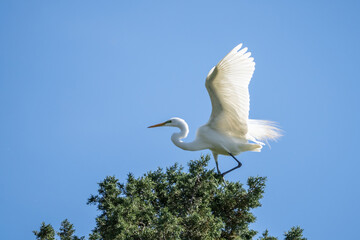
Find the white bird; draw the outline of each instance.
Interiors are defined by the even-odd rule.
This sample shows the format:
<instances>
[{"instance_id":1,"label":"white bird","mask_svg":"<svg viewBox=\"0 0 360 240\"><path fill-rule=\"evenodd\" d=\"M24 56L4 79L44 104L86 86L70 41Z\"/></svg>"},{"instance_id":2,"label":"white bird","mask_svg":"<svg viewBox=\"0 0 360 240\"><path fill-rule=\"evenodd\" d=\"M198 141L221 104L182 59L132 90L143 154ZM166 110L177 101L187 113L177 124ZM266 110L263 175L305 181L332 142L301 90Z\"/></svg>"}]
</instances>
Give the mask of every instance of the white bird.
<instances>
[{"instance_id":1,"label":"white bird","mask_svg":"<svg viewBox=\"0 0 360 240\"><path fill-rule=\"evenodd\" d=\"M162 123L150 126L149 128L164 126L176 127L181 130L171 135L171 139L174 144L182 149L192 151L207 149L211 150L215 160L218 173L221 175L218 164L218 154L230 156L236 160L239 165L223 173L222 176L242 166L240 161L234 157L246 151L260 152L264 143L260 141L275 140L281 136L280 129L276 127L275 123L270 121L249 119L249 93L248 86L253 74L255 67L254 59L250 57L251 53L247 52L247 48L241 49L242 45L241 43L232 50L214 67L210 71L207 76L205 84L211 100L212 108L212 112L209 121L197 130L196 137L193 142L184 142L181 140L187 137L189 130L187 123L181 118L174 117Z\"/></svg>"}]
</instances>

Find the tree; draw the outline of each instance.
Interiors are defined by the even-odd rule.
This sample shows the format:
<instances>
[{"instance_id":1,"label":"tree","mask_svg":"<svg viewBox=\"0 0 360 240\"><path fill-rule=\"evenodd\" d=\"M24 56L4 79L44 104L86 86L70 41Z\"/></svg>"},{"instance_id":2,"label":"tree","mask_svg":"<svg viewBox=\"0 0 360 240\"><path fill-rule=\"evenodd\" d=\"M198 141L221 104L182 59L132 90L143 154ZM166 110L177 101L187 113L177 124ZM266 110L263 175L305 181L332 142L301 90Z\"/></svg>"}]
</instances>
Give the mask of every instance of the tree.
<instances>
[{"instance_id":1,"label":"tree","mask_svg":"<svg viewBox=\"0 0 360 240\"><path fill-rule=\"evenodd\" d=\"M45 222L42 222L42 224L40 228L40 231L33 231L33 232L35 235L37 240L55 240L55 232L53 228L50 224L46 225Z\"/></svg>"},{"instance_id":2,"label":"tree","mask_svg":"<svg viewBox=\"0 0 360 240\"><path fill-rule=\"evenodd\" d=\"M60 238L60 240L83 240L86 238L84 237L78 237L73 235L75 231L73 224L71 224L66 218L61 224L60 231L56 233ZM43 221L41 228L40 226L40 231L33 231L33 232L38 240L55 240L55 231L51 225L50 224L46 225Z\"/></svg>"},{"instance_id":3,"label":"tree","mask_svg":"<svg viewBox=\"0 0 360 240\"><path fill-rule=\"evenodd\" d=\"M268 230L267 230L261 235L263 236L258 239L261 240L277 240L277 238L275 237L269 236Z\"/></svg>"},{"instance_id":4,"label":"tree","mask_svg":"<svg viewBox=\"0 0 360 240\"><path fill-rule=\"evenodd\" d=\"M306 240L306 238L303 238L302 235L303 229L302 229L298 226L296 227L292 227L289 231L285 233L285 240Z\"/></svg>"},{"instance_id":5,"label":"tree","mask_svg":"<svg viewBox=\"0 0 360 240\"><path fill-rule=\"evenodd\" d=\"M246 240L254 239L257 232L248 226L257 220L250 210L261 206L260 200L264 192L266 177L249 177L246 186L238 182L230 182L225 180L213 170L206 170L210 157L203 157L199 160L189 162L189 172L185 172L182 167L176 164L164 171L160 169L146 174L136 179L132 174L128 175L127 184L122 184L113 176L106 177L99 185L98 194L89 196L88 204L95 205L101 214L96 218L96 226L89 236L90 240L154 239L242 239ZM296 227L285 233L285 240L306 240L302 236L302 228ZM277 238L269 236L267 229L258 240L277 240Z\"/></svg>"},{"instance_id":6,"label":"tree","mask_svg":"<svg viewBox=\"0 0 360 240\"><path fill-rule=\"evenodd\" d=\"M78 237L73 235L75 231L73 224L71 224L66 218L61 224L60 230L57 234L60 238L60 240L82 240L86 238L84 237Z\"/></svg>"},{"instance_id":7,"label":"tree","mask_svg":"<svg viewBox=\"0 0 360 240\"><path fill-rule=\"evenodd\" d=\"M73 224L72 224L66 219L61 223L60 232L59 232L56 234L61 237L59 238L62 240L72 240L73 238L73 234L75 231Z\"/></svg>"}]
</instances>

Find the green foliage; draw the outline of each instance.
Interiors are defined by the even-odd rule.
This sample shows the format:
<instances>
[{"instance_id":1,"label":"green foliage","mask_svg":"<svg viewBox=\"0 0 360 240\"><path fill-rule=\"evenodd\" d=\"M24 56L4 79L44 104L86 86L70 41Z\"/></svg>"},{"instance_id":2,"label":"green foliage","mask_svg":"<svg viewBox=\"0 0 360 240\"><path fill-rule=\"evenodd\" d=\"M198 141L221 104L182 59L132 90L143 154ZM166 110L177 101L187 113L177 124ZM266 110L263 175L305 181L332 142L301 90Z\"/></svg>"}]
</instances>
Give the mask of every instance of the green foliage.
<instances>
[{"instance_id":1,"label":"green foliage","mask_svg":"<svg viewBox=\"0 0 360 240\"><path fill-rule=\"evenodd\" d=\"M55 232L53 228L50 224L46 225L43 221L42 224L40 228L40 231L33 231L33 232L35 235L37 240L55 240Z\"/></svg>"},{"instance_id":2,"label":"green foliage","mask_svg":"<svg viewBox=\"0 0 360 240\"><path fill-rule=\"evenodd\" d=\"M114 177L109 176L99 183L98 194L89 196L88 203L96 206L100 213L96 220L96 225L88 240L160 239L234 239L249 240L254 238L257 232L248 226L257 220L250 210L261 206L260 200L264 192L266 177L249 177L246 186L238 182L230 182L225 180L213 170L206 170L210 157L203 157L199 160L189 162L189 172L184 172L182 167L176 164L165 170L159 169L137 178L129 173L126 184L122 184ZM61 240L80 239L73 236L74 230L72 225L65 219L61 225L59 235ZM285 240L305 240L302 236L302 230L298 226L285 233ZM276 236L271 238L266 230L258 240L277 240Z\"/></svg>"},{"instance_id":3,"label":"green foliage","mask_svg":"<svg viewBox=\"0 0 360 240\"><path fill-rule=\"evenodd\" d=\"M56 234L61 237L59 238L62 240L72 240L73 238L73 236L72 236L75 231L73 224L72 224L66 219L61 223L60 232L59 232Z\"/></svg>"},{"instance_id":4,"label":"green foliage","mask_svg":"<svg viewBox=\"0 0 360 240\"><path fill-rule=\"evenodd\" d=\"M97 225L95 231L104 239L214 239L218 238L233 239L240 237L244 239L251 239L257 232L249 229L248 225L256 220L250 209L260 206L259 200L264 192L265 178L260 177L248 179L248 191L239 183L223 182L222 178L212 170L205 170L209 160L208 156L198 161L191 161L189 165L189 173L185 173L177 164L169 168L164 172L160 169L154 172L150 172L142 177L135 179L130 173L126 185L120 184L115 177L108 177L99 184L100 188L97 196L90 196L88 203L97 205L102 214L96 219Z\"/></svg>"},{"instance_id":5,"label":"green foliage","mask_svg":"<svg viewBox=\"0 0 360 240\"><path fill-rule=\"evenodd\" d=\"M271 236L269 236L268 230L264 230L266 231L261 235L263 236L258 239L260 240L278 240L278 238Z\"/></svg>"},{"instance_id":6,"label":"green foliage","mask_svg":"<svg viewBox=\"0 0 360 240\"><path fill-rule=\"evenodd\" d=\"M285 240L308 240L305 238L303 238L302 233L303 233L303 229L302 229L298 226L296 227L292 227L289 231L284 234L285 236Z\"/></svg>"},{"instance_id":7,"label":"green foliage","mask_svg":"<svg viewBox=\"0 0 360 240\"><path fill-rule=\"evenodd\" d=\"M85 240L85 237L78 237L73 235L75 231L73 224L71 224L66 218L61 224L60 230L57 234L60 238L60 240ZM55 240L55 231L51 225L50 224L46 225L43 221L41 228L40 226L40 231L32 231L35 235L37 240Z\"/></svg>"}]
</instances>

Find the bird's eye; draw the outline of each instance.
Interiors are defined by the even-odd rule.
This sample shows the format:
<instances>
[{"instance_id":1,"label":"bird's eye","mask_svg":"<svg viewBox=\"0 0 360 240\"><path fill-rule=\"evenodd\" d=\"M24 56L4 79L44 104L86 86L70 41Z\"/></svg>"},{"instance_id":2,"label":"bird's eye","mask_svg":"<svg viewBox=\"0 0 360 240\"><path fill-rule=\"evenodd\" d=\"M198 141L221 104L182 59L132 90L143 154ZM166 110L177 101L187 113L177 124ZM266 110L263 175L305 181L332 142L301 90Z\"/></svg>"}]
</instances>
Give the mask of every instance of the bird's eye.
<instances>
[{"instance_id":1,"label":"bird's eye","mask_svg":"<svg viewBox=\"0 0 360 240\"><path fill-rule=\"evenodd\" d=\"M167 123L171 123L173 121L169 120L167 121L165 122Z\"/></svg>"}]
</instances>

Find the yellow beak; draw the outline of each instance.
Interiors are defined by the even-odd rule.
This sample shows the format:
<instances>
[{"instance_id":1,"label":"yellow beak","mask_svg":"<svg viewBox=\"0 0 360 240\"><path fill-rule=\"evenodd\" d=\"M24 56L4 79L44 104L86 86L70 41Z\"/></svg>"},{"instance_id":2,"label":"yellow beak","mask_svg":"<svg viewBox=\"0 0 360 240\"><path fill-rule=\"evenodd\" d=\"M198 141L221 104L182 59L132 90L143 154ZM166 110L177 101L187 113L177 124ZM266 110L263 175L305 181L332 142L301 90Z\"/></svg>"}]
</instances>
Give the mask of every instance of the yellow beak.
<instances>
[{"instance_id":1,"label":"yellow beak","mask_svg":"<svg viewBox=\"0 0 360 240\"><path fill-rule=\"evenodd\" d=\"M150 128L151 128L163 126L167 123L165 122L157 124L147 127Z\"/></svg>"}]
</instances>

